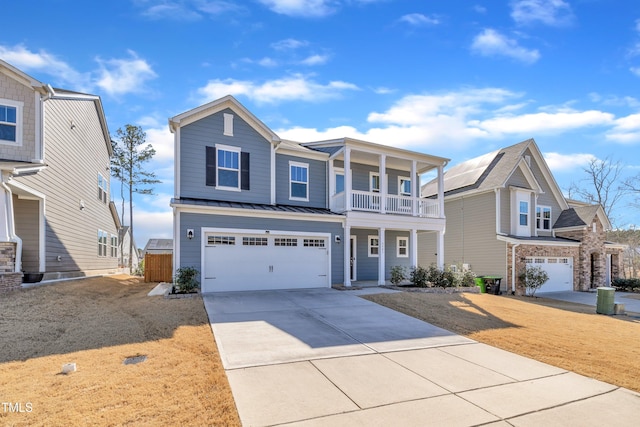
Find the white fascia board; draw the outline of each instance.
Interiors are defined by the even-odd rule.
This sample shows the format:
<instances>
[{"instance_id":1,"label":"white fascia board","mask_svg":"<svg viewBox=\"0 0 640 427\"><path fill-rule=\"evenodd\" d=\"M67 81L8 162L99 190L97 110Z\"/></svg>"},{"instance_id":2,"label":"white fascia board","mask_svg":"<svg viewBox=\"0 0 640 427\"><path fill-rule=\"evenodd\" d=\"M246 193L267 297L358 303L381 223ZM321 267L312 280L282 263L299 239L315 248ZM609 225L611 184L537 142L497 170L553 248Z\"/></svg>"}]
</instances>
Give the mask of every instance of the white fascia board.
<instances>
[{"instance_id":1,"label":"white fascia board","mask_svg":"<svg viewBox=\"0 0 640 427\"><path fill-rule=\"evenodd\" d=\"M170 206L178 211L176 212L222 215L276 219L305 220L309 220L325 222L344 222L345 218L343 215L330 215L306 213L264 211L256 209L231 208L221 207L185 205L178 203L172 203Z\"/></svg>"},{"instance_id":2,"label":"white fascia board","mask_svg":"<svg viewBox=\"0 0 640 427\"><path fill-rule=\"evenodd\" d=\"M429 218L408 216L396 215L385 215L372 213L353 211L348 211L346 218L347 223L350 227L359 228L372 228L377 229L382 227L388 230L411 230L413 229L421 231L439 231L444 232L446 224L446 220L442 218Z\"/></svg>"},{"instance_id":3,"label":"white fascia board","mask_svg":"<svg viewBox=\"0 0 640 427\"><path fill-rule=\"evenodd\" d=\"M542 240L523 240L506 236L496 235L497 240L502 241L509 243L523 245L548 246L561 247L565 246L574 247L580 247L581 242L572 242L568 241L564 242L546 241Z\"/></svg>"}]
</instances>

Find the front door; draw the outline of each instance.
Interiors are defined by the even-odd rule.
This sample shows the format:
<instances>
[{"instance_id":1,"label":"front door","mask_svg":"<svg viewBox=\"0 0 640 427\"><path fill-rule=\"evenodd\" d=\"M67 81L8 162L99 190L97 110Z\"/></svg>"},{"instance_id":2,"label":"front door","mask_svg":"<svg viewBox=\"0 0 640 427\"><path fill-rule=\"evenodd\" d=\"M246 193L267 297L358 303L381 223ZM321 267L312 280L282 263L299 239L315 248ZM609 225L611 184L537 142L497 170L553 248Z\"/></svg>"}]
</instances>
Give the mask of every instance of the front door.
<instances>
[{"instance_id":1,"label":"front door","mask_svg":"<svg viewBox=\"0 0 640 427\"><path fill-rule=\"evenodd\" d=\"M357 250L357 240L355 235L351 235L350 238L350 281L357 281L357 266L356 262Z\"/></svg>"}]
</instances>

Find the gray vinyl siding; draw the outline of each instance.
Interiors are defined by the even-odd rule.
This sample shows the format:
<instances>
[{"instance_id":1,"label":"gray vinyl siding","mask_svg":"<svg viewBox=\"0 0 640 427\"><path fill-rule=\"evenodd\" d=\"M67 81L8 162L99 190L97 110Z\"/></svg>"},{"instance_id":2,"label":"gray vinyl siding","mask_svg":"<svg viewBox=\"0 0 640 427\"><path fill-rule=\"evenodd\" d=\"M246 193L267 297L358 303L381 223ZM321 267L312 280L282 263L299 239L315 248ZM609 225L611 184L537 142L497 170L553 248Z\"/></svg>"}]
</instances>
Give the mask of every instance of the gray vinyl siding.
<instances>
[{"instance_id":1,"label":"gray vinyl siding","mask_svg":"<svg viewBox=\"0 0 640 427\"><path fill-rule=\"evenodd\" d=\"M445 212L447 220L447 225L444 241L445 253L444 260L446 266L461 263L469 264L472 271L479 275L506 275L506 243L497 240L495 230L495 193L486 193L475 196L445 201ZM422 240L420 247L422 251L431 244L435 245L436 234L424 234L418 238ZM428 260L431 255L427 253L422 259Z\"/></svg>"},{"instance_id":2,"label":"gray vinyl siding","mask_svg":"<svg viewBox=\"0 0 640 427\"><path fill-rule=\"evenodd\" d=\"M397 257L397 237L406 237L409 245L407 250L407 254L410 255L411 249L410 233L408 232L391 230L385 230L385 280L390 280L391 276L391 269L395 266L401 266L405 267L408 273L410 266L411 268L410 256L405 257Z\"/></svg>"},{"instance_id":3,"label":"gray vinyl siding","mask_svg":"<svg viewBox=\"0 0 640 427\"><path fill-rule=\"evenodd\" d=\"M39 272L39 214L40 210L38 200L32 200L20 199L15 195L13 195L14 215L15 221L16 233L22 240L23 247L22 254L22 271L27 272Z\"/></svg>"},{"instance_id":4,"label":"gray vinyl siding","mask_svg":"<svg viewBox=\"0 0 640 427\"><path fill-rule=\"evenodd\" d=\"M46 272L68 272L113 269L117 267L117 257L98 257L97 233L100 229L110 234L119 234L108 204L98 200L98 172L108 181L110 160L106 141L98 117L94 101L52 99L45 102L45 162L49 167L35 175L15 178L19 182L45 194L45 232ZM71 120L76 125L73 130L70 126ZM85 209L79 209L82 201Z\"/></svg>"},{"instance_id":5,"label":"gray vinyl siding","mask_svg":"<svg viewBox=\"0 0 640 427\"><path fill-rule=\"evenodd\" d=\"M511 192L509 188L499 189L500 195L500 232L506 234L511 234Z\"/></svg>"},{"instance_id":6,"label":"gray vinyl siding","mask_svg":"<svg viewBox=\"0 0 640 427\"><path fill-rule=\"evenodd\" d=\"M423 232L418 234L418 265L425 268L433 264L437 263L437 232Z\"/></svg>"},{"instance_id":7,"label":"gray vinyl siding","mask_svg":"<svg viewBox=\"0 0 640 427\"><path fill-rule=\"evenodd\" d=\"M370 184L369 182L370 172L379 173L379 168L375 166L356 163L351 163L352 179L352 189L360 191L370 191ZM387 194L398 195L398 177L411 177L410 171L405 171L387 168L386 171L388 181ZM419 185L419 181L416 175L412 180L412 186Z\"/></svg>"},{"instance_id":8,"label":"gray vinyl siding","mask_svg":"<svg viewBox=\"0 0 640 427\"><path fill-rule=\"evenodd\" d=\"M201 262L201 228L226 228L287 231L330 233L331 257L331 284L344 284L344 239L342 223L336 222L309 221L301 220L256 218L226 215L200 214L179 212L180 229L179 236L186 236L187 229L194 229L194 238L190 240L180 238L178 243L180 247L180 260L176 261L177 267L193 266L200 270ZM340 236L341 243L335 243L335 235Z\"/></svg>"},{"instance_id":9,"label":"gray vinyl siding","mask_svg":"<svg viewBox=\"0 0 640 427\"><path fill-rule=\"evenodd\" d=\"M531 164L531 168L535 176L542 188L543 193L538 195L537 204L539 206L546 206L551 207L551 227L553 227L561 212L561 208L551 190L551 186L556 184L554 183L550 183L545 179L541 169L537 162L535 162L533 156L531 156L532 161ZM552 231L538 230L538 235L551 235ZM534 212L534 228L535 226L535 210ZM527 155L531 155L528 151Z\"/></svg>"},{"instance_id":10,"label":"gray vinyl siding","mask_svg":"<svg viewBox=\"0 0 640 427\"><path fill-rule=\"evenodd\" d=\"M327 208L327 193L328 189L327 180L327 163L323 161L285 155L277 154L276 159L276 203L285 205L300 206L323 208ZM290 192L290 179L289 161L308 164L308 179L309 177L308 189L309 201L290 200L289 196Z\"/></svg>"},{"instance_id":11,"label":"gray vinyl siding","mask_svg":"<svg viewBox=\"0 0 640 427\"><path fill-rule=\"evenodd\" d=\"M270 160L271 144L229 108L180 128L180 197L213 200L233 201L266 204L270 204ZM236 147L250 154L250 189L239 191L216 190L215 186L207 186L205 181L206 173L206 147L215 147L216 143ZM225 113L234 115L233 124L233 136L223 136Z\"/></svg>"},{"instance_id":12,"label":"gray vinyl siding","mask_svg":"<svg viewBox=\"0 0 640 427\"><path fill-rule=\"evenodd\" d=\"M356 235L356 281L369 281L378 280L378 269L379 257L369 257L368 236L378 236L378 229L357 229L351 228L351 235ZM406 237L411 245L409 232L392 230L385 230L385 280L389 280L391 276L390 271L395 266L405 266L408 272L411 266L410 257L397 257L397 236ZM410 254L410 245L408 248L408 254Z\"/></svg>"},{"instance_id":13,"label":"gray vinyl siding","mask_svg":"<svg viewBox=\"0 0 640 427\"><path fill-rule=\"evenodd\" d=\"M35 148L36 118L36 107L35 94L34 90L24 85L0 72L0 99L6 99L23 103L22 128L22 144L19 146L0 143L0 159L15 160L29 162L33 161L37 156Z\"/></svg>"}]
</instances>

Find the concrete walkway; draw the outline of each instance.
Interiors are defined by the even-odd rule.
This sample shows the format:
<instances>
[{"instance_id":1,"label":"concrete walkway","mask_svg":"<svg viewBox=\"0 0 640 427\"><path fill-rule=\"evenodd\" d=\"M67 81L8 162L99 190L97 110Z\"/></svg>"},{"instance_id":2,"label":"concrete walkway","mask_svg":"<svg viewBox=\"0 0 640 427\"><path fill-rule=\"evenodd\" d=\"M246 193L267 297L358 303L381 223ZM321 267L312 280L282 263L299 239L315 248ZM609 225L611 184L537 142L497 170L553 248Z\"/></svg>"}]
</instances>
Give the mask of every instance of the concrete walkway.
<instances>
[{"instance_id":1,"label":"concrete walkway","mask_svg":"<svg viewBox=\"0 0 640 427\"><path fill-rule=\"evenodd\" d=\"M503 426L567 426L636 426L640 417L640 394L582 376L476 342L360 298L355 291L338 291L330 289L232 293L205 295L204 302L243 426L291 425L302 426L425 426L469 426L480 425Z\"/></svg>"}]
</instances>

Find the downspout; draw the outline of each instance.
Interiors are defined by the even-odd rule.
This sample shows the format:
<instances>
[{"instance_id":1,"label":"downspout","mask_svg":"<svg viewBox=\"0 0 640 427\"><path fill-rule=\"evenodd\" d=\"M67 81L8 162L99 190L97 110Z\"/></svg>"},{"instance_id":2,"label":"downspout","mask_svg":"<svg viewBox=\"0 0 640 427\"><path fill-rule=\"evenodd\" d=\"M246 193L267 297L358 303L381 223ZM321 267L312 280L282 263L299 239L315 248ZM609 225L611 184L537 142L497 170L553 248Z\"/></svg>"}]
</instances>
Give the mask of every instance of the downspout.
<instances>
[{"instance_id":1,"label":"downspout","mask_svg":"<svg viewBox=\"0 0 640 427\"><path fill-rule=\"evenodd\" d=\"M9 241L16 243L16 252L15 257L14 272L18 273L21 272L22 242L21 238L17 236L15 232L14 211L13 205L12 192L5 182L3 177L1 184L5 191L6 196L8 196L6 205L7 207L7 229L9 236Z\"/></svg>"},{"instance_id":2,"label":"downspout","mask_svg":"<svg viewBox=\"0 0 640 427\"><path fill-rule=\"evenodd\" d=\"M518 243L512 246L512 268L511 287L512 295L516 294L515 293L515 289L516 269L516 257L515 259L516 248L521 244L519 243Z\"/></svg>"}]
</instances>

